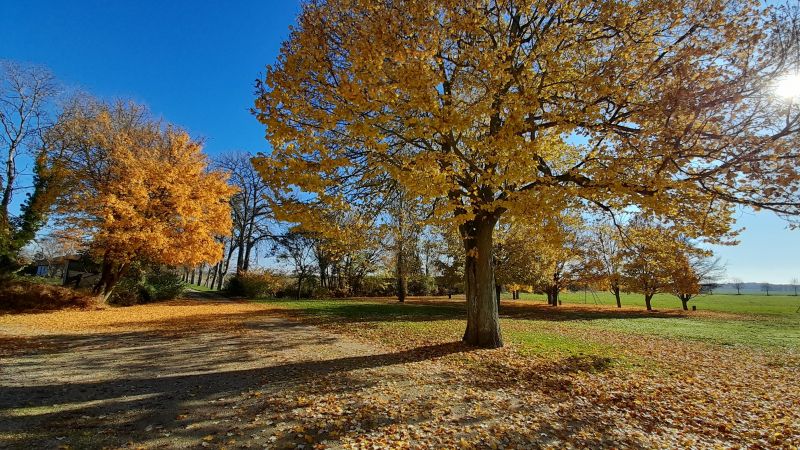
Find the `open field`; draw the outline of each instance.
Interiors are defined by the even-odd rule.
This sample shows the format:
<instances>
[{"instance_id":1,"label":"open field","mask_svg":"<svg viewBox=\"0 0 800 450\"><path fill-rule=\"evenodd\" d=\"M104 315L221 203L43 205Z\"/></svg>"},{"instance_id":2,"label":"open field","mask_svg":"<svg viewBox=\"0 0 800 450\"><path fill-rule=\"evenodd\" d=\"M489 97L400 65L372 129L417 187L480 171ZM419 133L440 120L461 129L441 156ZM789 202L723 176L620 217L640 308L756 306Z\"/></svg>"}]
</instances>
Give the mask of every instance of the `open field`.
<instances>
[{"instance_id":1,"label":"open field","mask_svg":"<svg viewBox=\"0 0 800 450\"><path fill-rule=\"evenodd\" d=\"M782 295L744 294L740 295L730 294L715 294L711 295L700 295L689 302L690 309L694 304L700 311L711 311L752 314L789 315L796 314L800 304L800 296ZM616 306L616 301L612 293L605 292L580 291L576 292L562 292L559 296L563 303L568 304L603 305ZM657 294L653 300L653 307L658 310L669 309L681 309L681 302L676 296L667 294ZM621 299L623 307L633 307L641 309L645 307L643 295L622 293ZM521 299L546 304L546 297L538 294L521 293ZM502 297L510 299L510 294L504 293Z\"/></svg>"},{"instance_id":2,"label":"open field","mask_svg":"<svg viewBox=\"0 0 800 450\"><path fill-rule=\"evenodd\" d=\"M577 305L554 308L527 301L504 302L500 313L506 348L494 350L476 350L459 343L465 320L462 302L417 297L402 305L391 299L236 302L226 301L182 301L114 309L0 316L0 448L101 448L105 447L180 448L298 448L449 448L676 447L751 446L755 448L791 448L800 444L800 318L790 315L749 315L715 312L648 311Z\"/></svg>"}]
</instances>

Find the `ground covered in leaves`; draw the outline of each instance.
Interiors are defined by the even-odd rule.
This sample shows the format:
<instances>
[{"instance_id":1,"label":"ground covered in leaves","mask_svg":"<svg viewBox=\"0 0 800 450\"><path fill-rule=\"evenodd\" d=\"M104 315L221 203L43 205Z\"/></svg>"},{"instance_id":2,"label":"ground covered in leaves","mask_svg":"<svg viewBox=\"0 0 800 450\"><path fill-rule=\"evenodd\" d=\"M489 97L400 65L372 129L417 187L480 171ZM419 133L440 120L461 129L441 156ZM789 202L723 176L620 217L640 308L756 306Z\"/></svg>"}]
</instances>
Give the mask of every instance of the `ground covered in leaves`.
<instances>
[{"instance_id":1,"label":"ground covered in leaves","mask_svg":"<svg viewBox=\"0 0 800 450\"><path fill-rule=\"evenodd\" d=\"M504 302L501 313L506 348L480 351L458 343L463 326L463 306L458 302L414 300L402 306L385 299L249 303L214 301L183 301L115 309L0 316L0 448L566 448L742 447L761 448L793 448L800 445L800 321L790 316L748 316L719 313L671 313L575 306L554 308L522 302Z\"/></svg>"}]
</instances>

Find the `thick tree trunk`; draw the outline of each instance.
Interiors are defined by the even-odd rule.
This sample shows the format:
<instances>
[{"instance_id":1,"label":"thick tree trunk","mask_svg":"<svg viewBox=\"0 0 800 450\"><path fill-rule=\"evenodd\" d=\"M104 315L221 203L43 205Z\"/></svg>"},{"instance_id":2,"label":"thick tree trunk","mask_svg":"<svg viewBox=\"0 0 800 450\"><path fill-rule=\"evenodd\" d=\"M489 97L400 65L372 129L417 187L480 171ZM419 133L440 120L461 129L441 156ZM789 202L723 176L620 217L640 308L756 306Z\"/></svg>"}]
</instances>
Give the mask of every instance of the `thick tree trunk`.
<instances>
[{"instance_id":1,"label":"thick tree trunk","mask_svg":"<svg viewBox=\"0 0 800 450\"><path fill-rule=\"evenodd\" d=\"M104 302L107 302L114 288L118 282L125 274L128 268L128 264L123 264L118 266L112 262L104 261L101 273L101 277L95 285L92 291L94 295L98 295L102 294Z\"/></svg>"},{"instance_id":2,"label":"thick tree trunk","mask_svg":"<svg viewBox=\"0 0 800 450\"><path fill-rule=\"evenodd\" d=\"M199 286L202 286L203 280L204 268L204 264L202 264L198 269L198 274L197 283L195 283Z\"/></svg>"},{"instance_id":3,"label":"thick tree trunk","mask_svg":"<svg viewBox=\"0 0 800 450\"><path fill-rule=\"evenodd\" d=\"M651 301L653 296L653 294L645 294L645 297L646 309L649 311L653 310L652 309Z\"/></svg>"},{"instance_id":4,"label":"thick tree trunk","mask_svg":"<svg viewBox=\"0 0 800 450\"><path fill-rule=\"evenodd\" d=\"M467 325L463 340L469 344L487 348L497 348L503 345L500 331L498 309L494 288L495 283L493 267L492 248L493 230L496 220L495 216L483 214L460 226L460 230L464 243L466 252L465 267L465 291L467 307Z\"/></svg>"},{"instance_id":5,"label":"thick tree trunk","mask_svg":"<svg viewBox=\"0 0 800 450\"><path fill-rule=\"evenodd\" d=\"M613 288L612 286L612 291L615 297L617 306L619 308L621 308L621 299L620 290L618 286L614 286Z\"/></svg>"},{"instance_id":6,"label":"thick tree trunk","mask_svg":"<svg viewBox=\"0 0 800 450\"><path fill-rule=\"evenodd\" d=\"M558 296L559 296L559 289L554 287L550 289L552 290L551 296L552 302L552 306L557 307L559 304Z\"/></svg>"},{"instance_id":7,"label":"thick tree trunk","mask_svg":"<svg viewBox=\"0 0 800 450\"><path fill-rule=\"evenodd\" d=\"M195 284L195 269L193 268L191 272L191 275L190 284Z\"/></svg>"},{"instance_id":8,"label":"thick tree trunk","mask_svg":"<svg viewBox=\"0 0 800 450\"><path fill-rule=\"evenodd\" d=\"M682 303L682 306L684 311L688 311L689 310L688 305L689 298L685 296L681 296L679 297Z\"/></svg>"}]
</instances>

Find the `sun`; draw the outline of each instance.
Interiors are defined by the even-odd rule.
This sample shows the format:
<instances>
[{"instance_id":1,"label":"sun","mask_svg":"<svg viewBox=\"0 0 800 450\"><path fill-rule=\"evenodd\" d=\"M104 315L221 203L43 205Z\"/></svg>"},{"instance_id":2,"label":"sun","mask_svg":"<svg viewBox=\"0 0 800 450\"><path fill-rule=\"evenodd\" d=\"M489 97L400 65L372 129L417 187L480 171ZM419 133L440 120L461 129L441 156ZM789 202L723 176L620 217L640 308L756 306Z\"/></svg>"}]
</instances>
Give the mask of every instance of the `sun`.
<instances>
[{"instance_id":1,"label":"sun","mask_svg":"<svg viewBox=\"0 0 800 450\"><path fill-rule=\"evenodd\" d=\"M777 96L789 99L796 99L800 98L800 74L797 73L793 74L787 75L779 79L775 87L775 93Z\"/></svg>"}]
</instances>

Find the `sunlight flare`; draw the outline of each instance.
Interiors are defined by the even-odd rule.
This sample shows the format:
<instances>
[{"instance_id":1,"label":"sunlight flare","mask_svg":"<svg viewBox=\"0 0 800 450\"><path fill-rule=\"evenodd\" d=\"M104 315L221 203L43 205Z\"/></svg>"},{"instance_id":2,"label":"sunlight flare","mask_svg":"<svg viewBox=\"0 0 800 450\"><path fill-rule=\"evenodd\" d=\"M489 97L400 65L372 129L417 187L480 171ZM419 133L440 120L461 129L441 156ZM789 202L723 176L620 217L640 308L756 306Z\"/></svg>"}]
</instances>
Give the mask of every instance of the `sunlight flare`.
<instances>
[{"instance_id":1,"label":"sunlight flare","mask_svg":"<svg viewBox=\"0 0 800 450\"><path fill-rule=\"evenodd\" d=\"M793 74L787 75L778 80L775 89L775 94L780 97L790 99L795 99L800 98L800 73Z\"/></svg>"}]
</instances>

